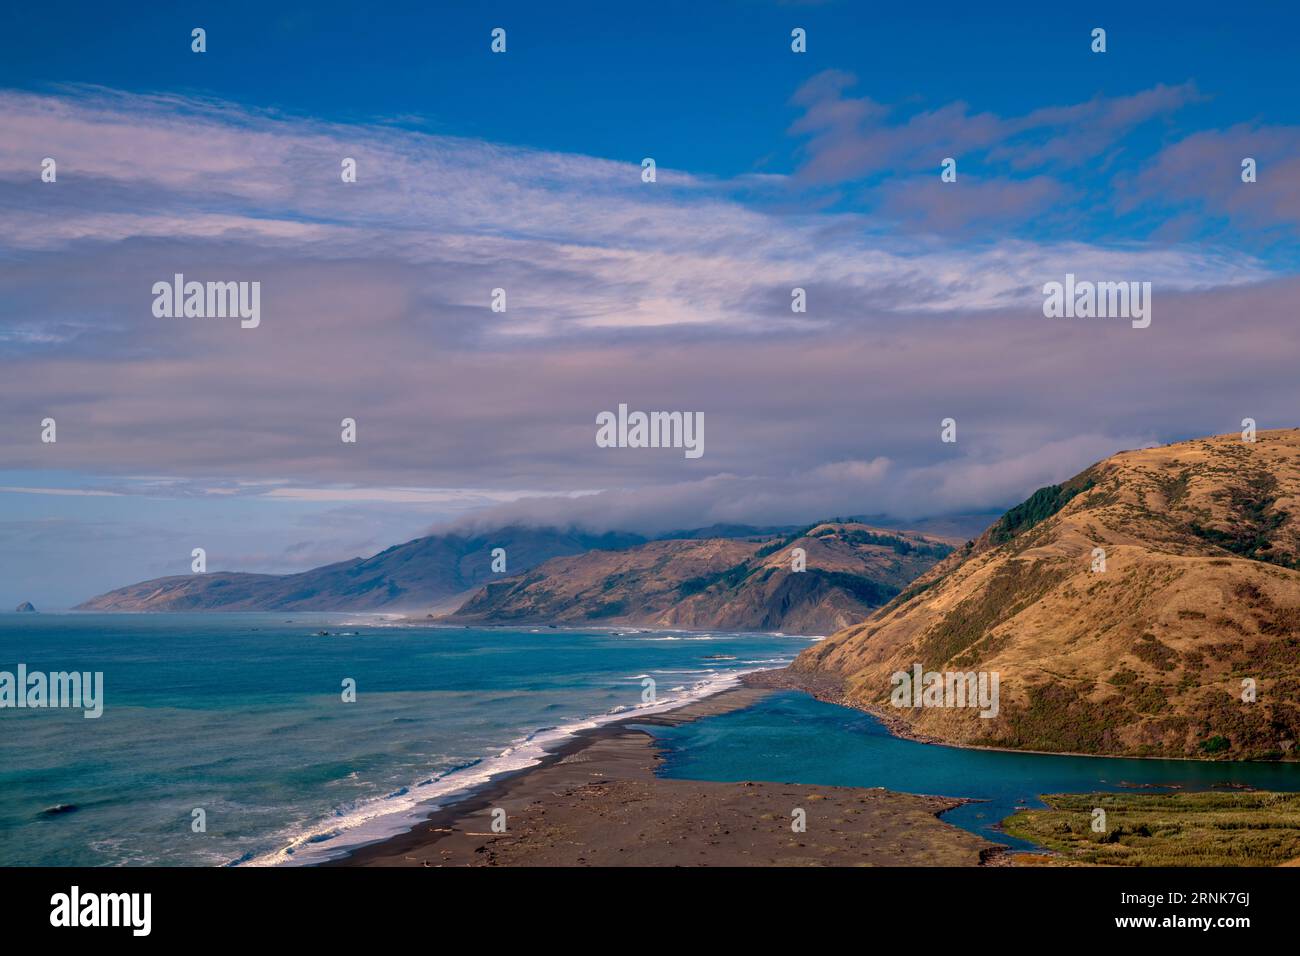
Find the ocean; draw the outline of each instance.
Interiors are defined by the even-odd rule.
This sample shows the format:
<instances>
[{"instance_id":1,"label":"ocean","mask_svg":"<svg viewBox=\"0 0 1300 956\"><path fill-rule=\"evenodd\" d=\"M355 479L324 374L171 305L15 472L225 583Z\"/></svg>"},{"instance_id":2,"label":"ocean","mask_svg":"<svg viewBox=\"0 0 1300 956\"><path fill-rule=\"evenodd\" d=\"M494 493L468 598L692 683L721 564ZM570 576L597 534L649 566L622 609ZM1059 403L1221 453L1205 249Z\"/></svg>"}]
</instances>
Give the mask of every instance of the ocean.
<instances>
[{"instance_id":1,"label":"ocean","mask_svg":"<svg viewBox=\"0 0 1300 956\"><path fill-rule=\"evenodd\" d=\"M732 685L742 671L784 665L811 639L773 634L698 633L620 628L452 628L403 624L380 615L279 613L210 614L0 614L0 672L100 671L104 674L103 716L87 720L80 709L0 709L0 865L249 865L313 863L404 830L430 810L499 773L532 765L549 745L581 729L634 712L650 713ZM655 706L643 704L646 678L655 681ZM343 702L346 679L355 680L356 700ZM206 828L195 831L199 810Z\"/></svg>"},{"instance_id":2,"label":"ocean","mask_svg":"<svg viewBox=\"0 0 1300 956\"><path fill-rule=\"evenodd\" d=\"M0 709L0 865L301 865L334 858L357 846L394 835L499 773L526 768L574 731L631 715L655 713L734 685L742 671L785 665L813 639L775 634L700 633L622 628L459 628L411 625L377 615L273 613L109 615L103 614L0 614L0 672L102 671L103 716L86 720L81 709ZM1020 850L1031 846L1001 834L996 825L1018 806L1041 806L1038 794L1128 789L1241 787L1300 791L1300 765L1055 756L971 750L922 744L895 737L873 716L785 690L744 709L672 727L644 725L665 747L665 777L872 787L977 800L944 814L944 820ZM643 703L646 679L655 681L655 704ZM344 681L355 681L355 702L344 702ZM196 833L196 810L206 826Z\"/></svg>"}]
</instances>

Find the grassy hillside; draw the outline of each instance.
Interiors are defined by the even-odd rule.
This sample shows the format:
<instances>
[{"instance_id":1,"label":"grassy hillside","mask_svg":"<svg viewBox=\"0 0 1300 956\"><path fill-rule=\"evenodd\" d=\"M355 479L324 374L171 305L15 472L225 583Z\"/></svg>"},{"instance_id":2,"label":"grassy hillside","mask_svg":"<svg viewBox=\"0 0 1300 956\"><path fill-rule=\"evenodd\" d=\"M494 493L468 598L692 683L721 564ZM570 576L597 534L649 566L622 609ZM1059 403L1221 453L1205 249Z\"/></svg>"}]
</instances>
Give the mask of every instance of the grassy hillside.
<instances>
[{"instance_id":1,"label":"grassy hillside","mask_svg":"<svg viewBox=\"0 0 1300 956\"><path fill-rule=\"evenodd\" d=\"M1295 759L1300 718L1300 431L1262 431L1254 444L1231 435L1118 454L1059 485L1040 490L865 621L844 629L799 657L794 669L841 677L849 702L888 710L916 733L961 743L1036 750L1232 759ZM972 709L933 707L899 709L889 706L890 675L917 662L928 670L997 671L1001 681L1001 713L994 719L979 718ZM1244 680L1254 680L1256 700L1242 700ZM1105 570L1093 570L1096 548L1105 550Z\"/></svg>"}]
</instances>

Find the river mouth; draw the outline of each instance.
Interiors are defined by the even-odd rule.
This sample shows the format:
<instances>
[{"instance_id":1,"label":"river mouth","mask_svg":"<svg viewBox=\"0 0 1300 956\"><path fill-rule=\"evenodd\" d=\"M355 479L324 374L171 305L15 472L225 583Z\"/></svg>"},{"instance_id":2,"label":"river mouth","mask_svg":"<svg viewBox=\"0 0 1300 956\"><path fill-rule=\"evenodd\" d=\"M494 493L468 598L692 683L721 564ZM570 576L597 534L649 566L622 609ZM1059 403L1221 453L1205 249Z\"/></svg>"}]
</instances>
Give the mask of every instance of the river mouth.
<instances>
[{"instance_id":1,"label":"river mouth","mask_svg":"<svg viewBox=\"0 0 1300 956\"><path fill-rule=\"evenodd\" d=\"M880 720L865 712L821 701L800 690L785 690L771 694L750 707L674 727L646 726L659 741L665 758L658 774L672 778L725 781L756 780L829 786L878 787L900 792L958 797L971 801L943 814L944 821L1016 850L1039 849L1034 844L1010 836L1000 829L1000 822L1020 808L1044 808L1040 794L1103 792L1157 793L1240 789L1300 791L1300 764L1250 763L1073 756L969 749L920 743L892 735Z\"/></svg>"}]
</instances>

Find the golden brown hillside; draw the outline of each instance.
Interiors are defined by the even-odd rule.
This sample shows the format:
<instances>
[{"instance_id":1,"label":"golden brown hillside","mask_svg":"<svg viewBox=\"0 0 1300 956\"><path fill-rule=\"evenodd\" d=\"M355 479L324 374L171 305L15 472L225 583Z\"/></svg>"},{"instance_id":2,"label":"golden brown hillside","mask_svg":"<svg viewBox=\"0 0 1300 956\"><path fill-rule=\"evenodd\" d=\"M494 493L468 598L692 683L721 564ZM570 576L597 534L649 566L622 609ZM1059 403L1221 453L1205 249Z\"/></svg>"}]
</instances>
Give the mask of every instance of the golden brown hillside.
<instances>
[{"instance_id":1,"label":"golden brown hillside","mask_svg":"<svg viewBox=\"0 0 1300 956\"><path fill-rule=\"evenodd\" d=\"M909 731L956 743L1066 752L1202 757L1295 759L1300 715L1300 430L1261 432L1252 444L1233 434L1113 455L1060 486L1046 487L998 521L974 544L952 555L863 623L844 629L799 656L792 669L806 676L841 678L848 702L903 719ZM927 671L997 672L1000 677L1000 713L983 719L974 708L932 706L900 708L890 704L891 676L920 662ZM1255 681L1256 701L1243 700L1243 680ZM1104 549L1104 570L1093 568L1097 548Z\"/></svg>"},{"instance_id":2,"label":"golden brown hillside","mask_svg":"<svg viewBox=\"0 0 1300 956\"><path fill-rule=\"evenodd\" d=\"M602 551L553 559L524 574L487 585L462 606L451 619L466 622L616 623L697 629L780 630L792 633L824 634L862 618L885 603L951 551L952 542L912 532L887 531L852 522L824 522L783 538L661 540L618 551ZM796 547L806 552L806 571L792 571L792 550Z\"/></svg>"}]
</instances>

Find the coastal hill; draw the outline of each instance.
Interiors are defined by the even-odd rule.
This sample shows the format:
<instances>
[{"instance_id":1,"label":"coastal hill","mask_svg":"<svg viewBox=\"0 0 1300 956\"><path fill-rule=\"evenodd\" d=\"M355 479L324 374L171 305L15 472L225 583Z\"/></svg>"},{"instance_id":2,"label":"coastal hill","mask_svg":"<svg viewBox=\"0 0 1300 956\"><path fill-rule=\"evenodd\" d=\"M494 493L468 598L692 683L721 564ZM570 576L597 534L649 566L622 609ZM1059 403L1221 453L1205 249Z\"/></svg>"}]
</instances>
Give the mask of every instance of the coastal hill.
<instances>
[{"instance_id":1,"label":"coastal hill","mask_svg":"<svg viewBox=\"0 0 1300 956\"><path fill-rule=\"evenodd\" d=\"M953 551L953 542L927 535L873 528L854 522L825 522L777 538L660 540L622 551L604 551L554 558L520 575L487 584L447 620L462 623L616 623L646 626L824 633L856 621L899 594L906 585ZM806 571L792 571L792 551L801 547L806 555Z\"/></svg>"},{"instance_id":2,"label":"coastal hill","mask_svg":"<svg viewBox=\"0 0 1300 956\"><path fill-rule=\"evenodd\" d=\"M790 676L890 719L905 732L949 742L1044 751L1193 757L1296 759L1300 722L1300 430L1261 431L1253 444L1235 434L1116 454L1059 485L1043 488L1004 515L978 539L936 566L878 612L799 655ZM996 671L1000 676L1000 713L992 719L962 707L896 708L890 704L891 675L917 663L929 671Z\"/></svg>"},{"instance_id":3,"label":"coastal hill","mask_svg":"<svg viewBox=\"0 0 1300 956\"><path fill-rule=\"evenodd\" d=\"M706 628L785 630L795 633L825 633L862 618L893 597L965 539L871 527L851 518L804 528L719 525L652 540L633 533L510 527L486 533L431 535L396 546L368 558L358 558L298 573L279 575L221 571L159 578L116 589L81 603L78 611L390 611L432 616L460 609L450 620L459 623L611 623ZM807 571L791 573L791 548L806 549ZM492 549L506 549L507 574L492 573ZM967 528L982 516L946 518L943 527Z\"/></svg>"},{"instance_id":4,"label":"coastal hill","mask_svg":"<svg viewBox=\"0 0 1300 956\"><path fill-rule=\"evenodd\" d=\"M422 610L472 590L491 577L492 549L506 548L507 569L526 569L555 556L636 545L646 539L627 533L591 534L570 530L509 527L488 533L451 533L423 537L389 548L369 558L357 558L298 573L282 575L221 572L163 577L117 589L82 602L77 609L104 611L289 610Z\"/></svg>"}]
</instances>

